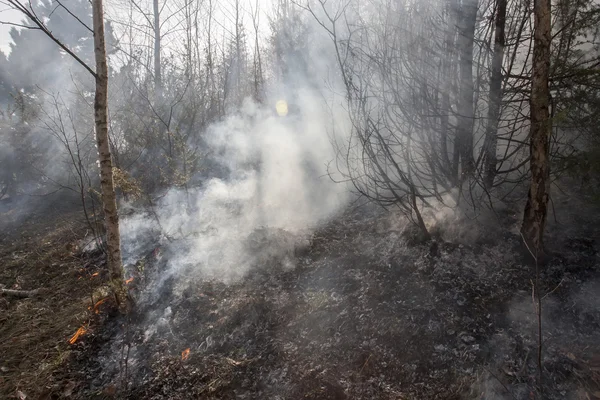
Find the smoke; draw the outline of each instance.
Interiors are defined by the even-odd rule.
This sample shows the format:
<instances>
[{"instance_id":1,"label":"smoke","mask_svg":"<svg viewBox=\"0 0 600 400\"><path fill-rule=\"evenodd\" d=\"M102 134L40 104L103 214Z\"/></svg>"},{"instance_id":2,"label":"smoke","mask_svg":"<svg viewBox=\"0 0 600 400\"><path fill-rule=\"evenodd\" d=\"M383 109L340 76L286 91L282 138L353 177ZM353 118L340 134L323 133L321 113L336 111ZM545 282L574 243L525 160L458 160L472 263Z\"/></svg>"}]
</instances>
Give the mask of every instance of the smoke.
<instances>
[{"instance_id":1,"label":"smoke","mask_svg":"<svg viewBox=\"0 0 600 400\"><path fill-rule=\"evenodd\" d=\"M198 189L171 189L157 202L153 215L138 213L123 219L121 224L124 262L131 265L145 251L148 238L161 231L169 256L167 263L168 275L204 277L228 282L241 278L255 265L274 261L270 257L287 266L293 265L293 252L313 229L336 214L346 203L348 196L346 188L332 181L327 172L327 161L334 157L330 143L332 116L322 97L312 90L300 90L291 98L270 98L262 106L248 99L237 113L210 127L206 134L206 141L220 164L229 172L227 178L211 178ZM293 104L295 112L283 117L274 112L276 102L282 100Z\"/></svg>"},{"instance_id":2,"label":"smoke","mask_svg":"<svg viewBox=\"0 0 600 400\"><path fill-rule=\"evenodd\" d=\"M237 101L232 101L226 109L235 109L225 119L206 128L201 127L202 142L225 173L214 178L215 171L202 171L190 181L202 182L200 187L176 187L162 193L150 211L131 204L121 203L123 211L133 207L135 213L121 219L122 248L125 264L134 264L161 237L160 241L169 252L168 270L176 275L187 271L228 281L241 277L254 265L261 262L256 254L266 250L251 249L257 231L267 243L284 239L275 252L289 253L300 239L321 223L335 215L347 201L346 188L331 181L326 164L335 158L330 139L347 118L338 98L324 98L321 89L331 70L327 57L330 40L319 27L317 33L306 31L308 47L303 47L301 38L297 43L287 43L280 55L290 68L283 82L273 83L261 105L248 99L236 111ZM79 168L84 169L84 192L98 184L94 167L96 152L93 138L92 81L76 63L57 49L46 37L22 30L14 32L9 58L12 71L25 71L18 81L16 74L9 75L16 86L31 87L39 104L31 118L36 127L27 131L41 149L34 155L39 166L30 180L46 182L48 187L77 188ZM121 139L118 132L133 128L119 125L120 120L113 117L112 138L128 151L135 139ZM64 26L54 33L68 42L82 37L89 43L88 33ZM111 86L111 113L118 113L123 105L131 101ZM285 116L275 114L275 103L285 100L291 112ZM78 15L89 17L86 3L77 2ZM69 15L53 14L57 24ZM81 52L87 61L91 55L88 46ZM293 265L292 257L284 256L284 264ZM144 135L141 129L128 135ZM36 52L25 51L29 43ZM281 232L272 238L268 232ZM24 177L18 183L24 188ZM10 147L2 142L2 149ZM41 70L41 64L50 64ZM302 64L305 68L292 68Z\"/></svg>"}]
</instances>

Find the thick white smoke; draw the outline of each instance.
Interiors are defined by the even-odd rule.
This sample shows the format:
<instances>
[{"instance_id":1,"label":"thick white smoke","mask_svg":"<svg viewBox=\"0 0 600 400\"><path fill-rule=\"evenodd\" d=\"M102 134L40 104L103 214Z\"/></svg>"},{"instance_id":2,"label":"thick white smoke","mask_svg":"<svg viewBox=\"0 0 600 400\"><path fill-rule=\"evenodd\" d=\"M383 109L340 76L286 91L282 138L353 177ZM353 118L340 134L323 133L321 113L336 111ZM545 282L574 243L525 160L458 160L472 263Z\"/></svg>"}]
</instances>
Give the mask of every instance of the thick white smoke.
<instances>
[{"instance_id":1,"label":"thick white smoke","mask_svg":"<svg viewBox=\"0 0 600 400\"><path fill-rule=\"evenodd\" d=\"M299 237L340 211L347 199L347 188L332 181L327 173L327 162L334 158L330 137L332 130L332 109L323 98L308 90L301 90L286 100L294 111L284 117L275 114L275 104L279 99L271 99L261 106L248 99L238 113L210 127L207 133L207 142L218 159L230 172L228 179L211 178L201 188L192 190L172 189L158 203L153 216L139 214L123 219L121 227L125 263L134 263L150 236L160 231L171 241L165 241L169 250L168 268L171 273L230 281L243 276L251 267L264 259L265 249L252 249L247 246L254 233L262 228ZM276 246L288 264L292 261L286 256L297 245L279 236Z\"/></svg>"}]
</instances>

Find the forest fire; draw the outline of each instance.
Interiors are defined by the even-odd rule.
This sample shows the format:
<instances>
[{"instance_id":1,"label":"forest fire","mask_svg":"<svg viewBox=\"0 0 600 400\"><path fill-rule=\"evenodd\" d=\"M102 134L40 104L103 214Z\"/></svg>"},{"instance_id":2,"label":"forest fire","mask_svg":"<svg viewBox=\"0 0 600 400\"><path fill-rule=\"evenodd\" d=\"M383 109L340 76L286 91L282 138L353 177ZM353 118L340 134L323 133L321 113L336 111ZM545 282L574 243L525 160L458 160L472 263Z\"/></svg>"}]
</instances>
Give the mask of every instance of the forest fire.
<instances>
[{"instance_id":1,"label":"forest fire","mask_svg":"<svg viewBox=\"0 0 600 400\"><path fill-rule=\"evenodd\" d=\"M310 399L314 400L383 399L459 400L523 398L553 400L599 397L600 311L600 121L600 1L412 0L245 0L227 1L177 0L115 1L5 0L0 11L0 190L0 398L143 399Z\"/></svg>"}]
</instances>

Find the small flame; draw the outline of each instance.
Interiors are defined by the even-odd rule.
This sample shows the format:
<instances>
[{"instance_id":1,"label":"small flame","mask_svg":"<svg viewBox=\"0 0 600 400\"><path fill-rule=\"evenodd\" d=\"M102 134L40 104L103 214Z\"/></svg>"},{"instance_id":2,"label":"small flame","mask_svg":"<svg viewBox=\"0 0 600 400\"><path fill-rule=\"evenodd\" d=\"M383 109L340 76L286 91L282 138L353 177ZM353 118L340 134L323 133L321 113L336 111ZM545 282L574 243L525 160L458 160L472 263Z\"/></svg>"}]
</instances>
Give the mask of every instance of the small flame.
<instances>
[{"instance_id":1,"label":"small flame","mask_svg":"<svg viewBox=\"0 0 600 400\"><path fill-rule=\"evenodd\" d=\"M95 303L94 308L93 306L93 311L97 314L99 313L99 309L100 305L101 305L108 300L108 297L107 297L105 298L104 298Z\"/></svg>"},{"instance_id":2,"label":"small flame","mask_svg":"<svg viewBox=\"0 0 600 400\"><path fill-rule=\"evenodd\" d=\"M85 334L86 330L85 326L81 326L76 332L69 340L69 343L72 344L76 343L79 338L84 334Z\"/></svg>"},{"instance_id":3,"label":"small flame","mask_svg":"<svg viewBox=\"0 0 600 400\"><path fill-rule=\"evenodd\" d=\"M134 279L132 276L131 278L130 278L125 281L125 285L126 283L127 285L131 283Z\"/></svg>"},{"instance_id":4,"label":"small flame","mask_svg":"<svg viewBox=\"0 0 600 400\"><path fill-rule=\"evenodd\" d=\"M181 357L182 361L186 360L189 356L190 352L190 348L188 348L183 351L182 352Z\"/></svg>"},{"instance_id":5,"label":"small flame","mask_svg":"<svg viewBox=\"0 0 600 400\"><path fill-rule=\"evenodd\" d=\"M96 272L92 274L91 277L95 277L99 275L99 272Z\"/></svg>"}]
</instances>

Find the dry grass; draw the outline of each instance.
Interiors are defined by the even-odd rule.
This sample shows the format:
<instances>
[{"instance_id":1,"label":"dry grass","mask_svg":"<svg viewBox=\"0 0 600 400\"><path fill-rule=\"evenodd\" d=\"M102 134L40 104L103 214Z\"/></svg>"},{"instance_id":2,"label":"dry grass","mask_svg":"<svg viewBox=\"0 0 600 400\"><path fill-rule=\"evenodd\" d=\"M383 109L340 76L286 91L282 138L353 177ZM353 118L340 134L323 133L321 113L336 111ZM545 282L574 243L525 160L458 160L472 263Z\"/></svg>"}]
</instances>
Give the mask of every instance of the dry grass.
<instances>
[{"instance_id":1,"label":"dry grass","mask_svg":"<svg viewBox=\"0 0 600 400\"><path fill-rule=\"evenodd\" d=\"M91 289L97 284L83 275L81 258L77 256L77 242L85 231L77 222L79 215L74 213L58 217L38 219L16 227L0 243L0 283L9 288L28 290L42 288L40 296L22 299L4 297L0 299L0 398L13 398L19 390L31 398L37 398L44 393L63 391L62 384L53 381L53 374L68 358L70 351L69 338L87 320ZM99 285L100 279L95 278Z\"/></svg>"}]
</instances>

